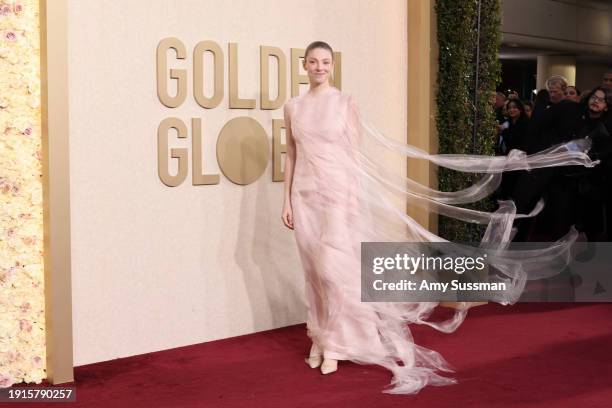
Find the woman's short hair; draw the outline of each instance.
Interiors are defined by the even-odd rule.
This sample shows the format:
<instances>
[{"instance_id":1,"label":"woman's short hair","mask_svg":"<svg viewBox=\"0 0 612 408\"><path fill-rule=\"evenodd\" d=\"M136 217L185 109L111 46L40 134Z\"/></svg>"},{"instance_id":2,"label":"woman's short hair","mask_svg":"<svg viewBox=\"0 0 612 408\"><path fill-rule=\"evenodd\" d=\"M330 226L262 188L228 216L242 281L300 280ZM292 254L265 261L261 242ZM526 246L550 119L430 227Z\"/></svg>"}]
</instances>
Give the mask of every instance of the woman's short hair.
<instances>
[{"instance_id":1,"label":"woman's short hair","mask_svg":"<svg viewBox=\"0 0 612 408\"><path fill-rule=\"evenodd\" d=\"M566 78L560 75L554 75L547 79L546 84L546 90L550 90L551 87L555 85L559 85L564 92L568 85Z\"/></svg>"},{"instance_id":2,"label":"woman's short hair","mask_svg":"<svg viewBox=\"0 0 612 408\"><path fill-rule=\"evenodd\" d=\"M315 49L320 48L327 50L330 52L332 56L332 61L334 53L330 45L325 42L321 41L314 41L308 45L305 51L304 57L305 61L307 57L309 53L309 52Z\"/></svg>"}]
</instances>

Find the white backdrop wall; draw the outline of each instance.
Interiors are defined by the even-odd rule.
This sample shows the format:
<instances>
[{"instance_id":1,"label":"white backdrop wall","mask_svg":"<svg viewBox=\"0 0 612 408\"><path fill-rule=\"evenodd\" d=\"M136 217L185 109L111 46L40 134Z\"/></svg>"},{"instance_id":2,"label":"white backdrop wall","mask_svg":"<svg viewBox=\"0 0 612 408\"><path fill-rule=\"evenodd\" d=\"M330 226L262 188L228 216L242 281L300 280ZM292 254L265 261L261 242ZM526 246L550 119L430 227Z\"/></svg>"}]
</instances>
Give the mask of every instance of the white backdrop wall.
<instances>
[{"instance_id":1,"label":"white backdrop wall","mask_svg":"<svg viewBox=\"0 0 612 408\"><path fill-rule=\"evenodd\" d=\"M205 0L133 0L118 2L107 0L69 0L69 65L72 261L75 364L80 365L218 339L304 322L303 277L292 233L281 226L282 183L272 183L272 162L259 180L247 186L237 186L222 176L219 185L192 186L190 175L182 185L170 189L157 176L157 127L165 117L176 116L188 123L192 117L203 118L205 172L220 173L215 156L216 136L224 124L235 116L252 116L271 134L272 119L282 118L282 110L266 111L259 110L259 45L278 46L290 57L290 48L304 48L310 41L323 39L342 52L343 90L355 96L363 114L385 132L405 141L407 88L407 2L403 0L311 0L221 1ZM164 107L156 97L156 46L164 37L177 37L186 45L188 58L171 66L192 70L192 49L201 40L213 40L223 48L225 59L225 99L217 109L205 110L196 105L190 85L187 101L175 110ZM256 110L228 109L227 43L238 42L240 97L258 99ZM171 139L171 147L190 146L189 140Z\"/></svg>"}]
</instances>

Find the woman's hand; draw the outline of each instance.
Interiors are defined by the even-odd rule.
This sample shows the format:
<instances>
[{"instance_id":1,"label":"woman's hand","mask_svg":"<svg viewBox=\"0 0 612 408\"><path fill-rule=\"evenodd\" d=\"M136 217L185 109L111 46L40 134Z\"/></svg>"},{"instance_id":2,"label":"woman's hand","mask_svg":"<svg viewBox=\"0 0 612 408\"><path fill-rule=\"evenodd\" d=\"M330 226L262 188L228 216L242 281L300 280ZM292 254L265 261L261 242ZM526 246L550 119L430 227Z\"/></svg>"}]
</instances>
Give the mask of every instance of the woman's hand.
<instances>
[{"instance_id":1,"label":"woman's hand","mask_svg":"<svg viewBox=\"0 0 612 408\"><path fill-rule=\"evenodd\" d=\"M283 206L282 214L282 218L284 225L288 228L293 230L294 228L293 219L293 215L292 206L289 204L285 203Z\"/></svg>"}]
</instances>

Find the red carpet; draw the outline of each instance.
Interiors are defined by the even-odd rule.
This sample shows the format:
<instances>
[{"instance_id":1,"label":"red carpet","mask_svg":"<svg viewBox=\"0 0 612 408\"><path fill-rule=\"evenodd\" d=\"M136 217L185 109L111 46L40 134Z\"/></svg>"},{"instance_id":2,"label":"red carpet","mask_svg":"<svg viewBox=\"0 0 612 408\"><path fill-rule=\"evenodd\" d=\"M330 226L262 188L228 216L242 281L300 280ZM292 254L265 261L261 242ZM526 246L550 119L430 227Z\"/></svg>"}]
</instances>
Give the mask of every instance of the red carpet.
<instances>
[{"instance_id":1,"label":"red carpet","mask_svg":"<svg viewBox=\"0 0 612 408\"><path fill-rule=\"evenodd\" d=\"M307 367L302 359L310 346L302 325L80 367L76 368L77 402L69 406L111 408L132 407L387 407L556 407L612 407L612 304L520 304L512 307L485 305L472 309L465 324L454 334L443 334L426 327L414 327L413 332L417 343L441 352L456 369L457 386L428 387L415 396L388 395L380 393L391 378L383 368L341 363L338 372L328 376ZM58 408L57 404L31 404L38 407L47 406Z\"/></svg>"}]
</instances>

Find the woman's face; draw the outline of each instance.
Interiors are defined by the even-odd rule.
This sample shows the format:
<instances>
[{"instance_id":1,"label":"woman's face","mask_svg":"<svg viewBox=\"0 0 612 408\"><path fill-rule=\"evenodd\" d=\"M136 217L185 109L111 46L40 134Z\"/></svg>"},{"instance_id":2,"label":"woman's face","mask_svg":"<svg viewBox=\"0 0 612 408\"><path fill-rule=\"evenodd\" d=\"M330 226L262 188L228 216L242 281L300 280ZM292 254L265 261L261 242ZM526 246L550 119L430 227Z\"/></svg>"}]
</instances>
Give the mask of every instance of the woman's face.
<instances>
[{"instance_id":1,"label":"woman's face","mask_svg":"<svg viewBox=\"0 0 612 408\"><path fill-rule=\"evenodd\" d=\"M589 99L589 110L594 113L602 113L608 110L608 106L606 100L606 96L604 92L598 89Z\"/></svg>"},{"instance_id":2,"label":"woman's face","mask_svg":"<svg viewBox=\"0 0 612 408\"><path fill-rule=\"evenodd\" d=\"M511 119L515 119L519 117L520 117L521 112L517 105L514 103L510 102L507 107L507 111L508 115Z\"/></svg>"},{"instance_id":3,"label":"woman's face","mask_svg":"<svg viewBox=\"0 0 612 408\"><path fill-rule=\"evenodd\" d=\"M574 87L569 87L566 89L565 98L567 99L576 102L580 102L580 97Z\"/></svg>"},{"instance_id":4,"label":"woman's face","mask_svg":"<svg viewBox=\"0 0 612 408\"><path fill-rule=\"evenodd\" d=\"M319 85L329 81L329 77L334 67L332 55L327 49L319 48L315 48L309 52L304 62L304 68L307 72L309 79L311 85Z\"/></svg>"},{"instance_id":5,"label":"woman's face","mask_svg":"<svg viewBox=\"0 0 612 408\"><path fill-rule=\"evenodd\" d=\"M531 106L529 105L525 105L524 110L525 108L525 112L528 118L531 118L532 110Z\"/></svg>"}]
</instances>

